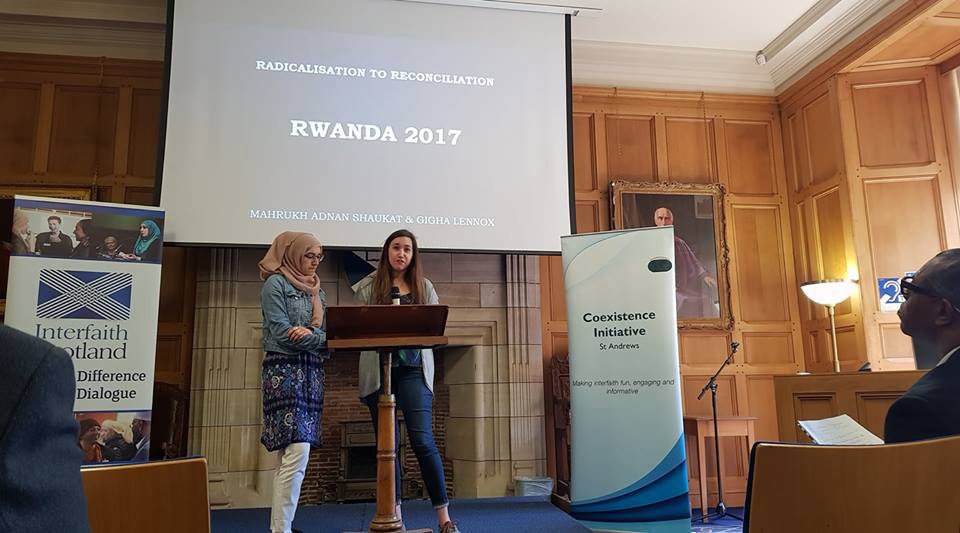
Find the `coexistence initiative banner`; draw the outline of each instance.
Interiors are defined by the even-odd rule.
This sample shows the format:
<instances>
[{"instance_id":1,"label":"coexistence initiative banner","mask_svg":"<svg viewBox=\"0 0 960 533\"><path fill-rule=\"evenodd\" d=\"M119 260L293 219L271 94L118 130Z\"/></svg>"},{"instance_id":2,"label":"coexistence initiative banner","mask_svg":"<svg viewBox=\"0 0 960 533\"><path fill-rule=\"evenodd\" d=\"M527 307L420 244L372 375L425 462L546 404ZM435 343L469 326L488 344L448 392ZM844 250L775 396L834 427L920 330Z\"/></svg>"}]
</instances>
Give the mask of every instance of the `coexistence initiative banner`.
<instances>
[{"instance_id":1,"label":"coexistence initiative banner","mask_svg":"<svg viewBox=\"0 0 960 533\"><path fill-rule=\"evenodd\" d=\"M75 414L79 423L78 441L84 452L84 464L147 461L149 454L150 431L164 220L163 210L147 207L17 196L14 202L13 232L5 317L6 324L63 348L72 357L76 373Z\"/></svg>"},{"instance_id":2,"label":"coexistence initiative banner","mask_svg":"<svg viewBox=\"0 0 960 533\"><path fill-rule=\"evenodd\" d=\"M690 510L683 430L675 299L674 236L671 226L568 236L562 238L562 247L568 323L571 394L572 465L571 493L573 515L593 529L623 531L690 532Z\"/></svg>"}]
</instances>

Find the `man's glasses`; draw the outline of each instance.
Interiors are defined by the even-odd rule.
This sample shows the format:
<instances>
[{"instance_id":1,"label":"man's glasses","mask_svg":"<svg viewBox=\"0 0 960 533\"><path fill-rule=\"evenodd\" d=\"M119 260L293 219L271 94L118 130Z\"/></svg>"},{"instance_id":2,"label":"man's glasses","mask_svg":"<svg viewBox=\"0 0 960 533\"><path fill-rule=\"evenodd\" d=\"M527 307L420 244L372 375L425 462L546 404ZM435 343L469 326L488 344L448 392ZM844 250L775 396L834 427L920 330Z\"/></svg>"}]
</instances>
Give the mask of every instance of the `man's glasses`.
<instances>
[{"instance_id":1,"label":"man's glasses","mask_svg":"<svg viewBox=\"0 0 960 533\"><path fill-rule=\"evenodd\" d=\"M324 254L305 253L304 257L309 260L316 260L321 263L324 259Z\"/></svg>"},{"instance_id":2,"label":"man's glasses","mask_svg":"<svg viewBox=\"0 0 960 533\"><path fill-rule=\"evenodd\" d=\"M914 293L922 294L932 298L945 300L950 303L954 310L960 313L960 307L949 299L941 295L930 289L925 288L913 283L914 276L907 276L900 279L900 290L905 300L910 298L911 294Z\"/></svg>"}]
</instances>

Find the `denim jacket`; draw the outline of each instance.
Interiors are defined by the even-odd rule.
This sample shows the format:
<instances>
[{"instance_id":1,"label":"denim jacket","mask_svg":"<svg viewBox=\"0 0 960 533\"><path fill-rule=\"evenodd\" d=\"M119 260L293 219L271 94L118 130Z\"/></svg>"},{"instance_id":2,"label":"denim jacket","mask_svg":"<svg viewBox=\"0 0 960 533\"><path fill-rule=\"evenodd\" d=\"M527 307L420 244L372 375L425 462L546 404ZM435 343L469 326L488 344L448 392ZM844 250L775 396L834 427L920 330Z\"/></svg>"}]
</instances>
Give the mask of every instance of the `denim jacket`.
<instances>
[{"instance_id":1,"label":"denim jacket","mask_svg":"<svg viewBox=\"0 0 960 533\"><path fill-rule=\"evenodd\" d=\"M309 326L312 316L313 307L311 297L293 286L281 274L273 274L265 281L261 293L261 303L263 318L263 351L290 354L305 352L316 354L325 353L326 336L325 324L318 328ZM305 326L314 333L295 342L288 339L288 330L296 326ZM325 308L325 292L320 288L319 296L321 303Z\"/></svg>"}]
</instances>

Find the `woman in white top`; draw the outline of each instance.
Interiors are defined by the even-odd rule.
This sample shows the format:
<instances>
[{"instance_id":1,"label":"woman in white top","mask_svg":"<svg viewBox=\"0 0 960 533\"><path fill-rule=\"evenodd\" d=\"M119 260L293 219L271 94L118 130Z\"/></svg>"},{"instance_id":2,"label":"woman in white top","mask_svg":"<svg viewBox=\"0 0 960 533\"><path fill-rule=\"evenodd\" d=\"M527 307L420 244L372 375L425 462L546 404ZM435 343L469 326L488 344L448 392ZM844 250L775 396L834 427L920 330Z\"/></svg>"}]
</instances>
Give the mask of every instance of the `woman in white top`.
<instances>
[{"instance_id":1,"label":"woman in white top","mask_svg":"<svg viewBox=\"0 0 960 533\"><path fill-rule=\"evenodd\" d=\"M432 418L434 363L432 350L404 349L397 352L392 361L391 378L398 407L403 412L410 444L418 460L423 479L436 512L441 533L460 533L456 524L450 520L442 462L432 432ZM423 277L416 240L413 234L406 230L398 230L387 238L382 250L377 270L358 284L356 299L363 304L392 304L391 288L399 288L400 304L439 304L437 294L429 280ZM361 400L369 407L375 429L378 421L378 398L381 392L381 380L379 359L376 353L366 352L361 355L359 376ZM400 461L397 461L397 511L400 516Z\"/></svg>"}]
</instances>

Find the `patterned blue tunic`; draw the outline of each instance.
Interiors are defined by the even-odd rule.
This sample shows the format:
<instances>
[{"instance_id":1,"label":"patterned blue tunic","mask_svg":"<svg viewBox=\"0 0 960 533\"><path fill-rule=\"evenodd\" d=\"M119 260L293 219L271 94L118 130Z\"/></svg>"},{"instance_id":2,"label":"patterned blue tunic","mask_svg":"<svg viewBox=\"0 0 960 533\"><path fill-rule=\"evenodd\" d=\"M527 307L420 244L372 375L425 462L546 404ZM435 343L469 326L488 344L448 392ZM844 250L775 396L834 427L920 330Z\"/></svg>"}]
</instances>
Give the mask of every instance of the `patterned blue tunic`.
<instances>
[{"instance_id":1,"label":"patterned blue tunic","mask_svg":"<svg viewBox=\"0 0 960 533\"><path fill-rule=\"evenodd\" d=\"M310 327L313 305L309 296L293 287L282 275L272 275L265 281L261 294L261 303L264 321L263 338L266 355L262 367L262 391L264 424L261 441L268 451L280 450L291 444L304 442L316 446L321 446L321 422L324 382L323 362L327 357L325 328ZM296 341L288 339L289 328L297 326L307 327L313 333ZM320 290L321 303L325 301L325 294Z\"/></svg>"},{"instance_id":2,"label":"patterned blue tunic","mask_svg":"<svg viewBox=\"0 0 960 533\"><path fill-rule=\"evenodd\" d=\"M321 422L325 375L320 355L307 352L288 354L268 352L263 362L262 381L264 424L261 441L268 451L280 450L293 443L305 442L317 447L322 445Z\"/></svg>"}]
</instances>

